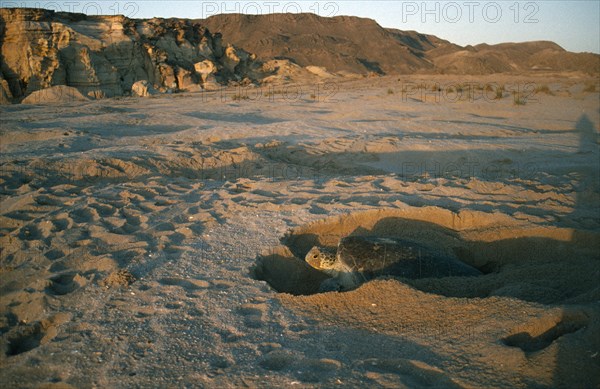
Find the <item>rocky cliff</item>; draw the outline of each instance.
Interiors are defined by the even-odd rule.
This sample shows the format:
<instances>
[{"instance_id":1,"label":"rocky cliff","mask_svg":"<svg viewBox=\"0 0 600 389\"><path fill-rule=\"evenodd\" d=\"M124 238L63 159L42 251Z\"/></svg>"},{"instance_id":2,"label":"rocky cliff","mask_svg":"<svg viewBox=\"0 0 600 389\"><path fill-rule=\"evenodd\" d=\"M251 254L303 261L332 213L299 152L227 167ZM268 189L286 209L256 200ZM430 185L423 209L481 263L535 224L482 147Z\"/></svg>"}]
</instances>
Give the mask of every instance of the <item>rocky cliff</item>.
<instances>
[{"instance_id":1,"label":"rocky cliff","mask_svg":"<svg viewBox=\"0 0 600 389\"><path fill-rule=\"evenodd\" d=\"M145 80L160 90L196 90L213 87L218 82L238 81L252 74L255 56L245 51L224 43L220 33L214 34L200 24L189 20L169 19L134 20L121 16L90 16L39 9L0 9L0 99L19 100L33 92L56 85L67 85L76 88L85 95L96 98L118 96L130 93L132 86L136 81Z\"/></svg>"}]
</instances>

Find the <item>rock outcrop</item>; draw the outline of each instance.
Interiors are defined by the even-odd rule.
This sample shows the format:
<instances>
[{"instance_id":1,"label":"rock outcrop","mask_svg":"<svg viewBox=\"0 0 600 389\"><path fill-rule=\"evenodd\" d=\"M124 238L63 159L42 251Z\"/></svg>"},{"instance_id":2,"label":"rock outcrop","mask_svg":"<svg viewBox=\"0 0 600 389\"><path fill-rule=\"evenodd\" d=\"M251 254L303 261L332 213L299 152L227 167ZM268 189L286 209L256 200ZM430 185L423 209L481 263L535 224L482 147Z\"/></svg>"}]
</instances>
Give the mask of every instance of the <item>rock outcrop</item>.
<instances>
[{"instance_id":1,"label":"rock outcrop","mask_svg":"<svg viewBox=\"0 0 600 389\"><path fill-rule=\"evenodd\" d=\"M213 62L209 60L205 60L194 64L194 69L196 72L200 77L203 83L208 81L210 76L214 73L215 73L217 69Z\"/></svg>"},{"instance_id":2,"label":"rock outcrop","mask_svg":"<svg viewBox=\"0 0 600 389\"><path fill-rule=\"evenodd\" d=\"M148 96L156 94L157 92L150 83L146 80L142 80L135 82L132 86L131 90L131 94L134 96L141 97L148 97Z\"/></svg>"},{"instance_id":3,"label":"rock outcrop","mask_svg":"<svg viewBox=\"0 0 600 389\"><path fill-rule=\"evenodd\" d=\"M238 48L223 43L220 34L213 34L200 23L182 19L162 19L136 20L120 16L88 16L81 14L55 12L50 10L28 8L16 9L0 9L0 101L20 100L36 91L46 89L56 85L68 85L93 98L119 96L129 94L135 81L147 80L150 86L160 91L178 90L197 91L205 84L213 88L216 83L226 83L231 80L239 80L250 75L255 57ZM193 65L209 61L212 65L210 72L197 74Z\"/></svg>"},{"instance_id":4,"label":"rock outcrop","mask_svg":"<svg viewBox=\"0 0 600 389\"><path fill-rule=\"evenodd\" d=\"M4 78L2 73L0 69L0 104L9 104L13 97L9 87L8 83Z\"/></svg>"}]
</instances>

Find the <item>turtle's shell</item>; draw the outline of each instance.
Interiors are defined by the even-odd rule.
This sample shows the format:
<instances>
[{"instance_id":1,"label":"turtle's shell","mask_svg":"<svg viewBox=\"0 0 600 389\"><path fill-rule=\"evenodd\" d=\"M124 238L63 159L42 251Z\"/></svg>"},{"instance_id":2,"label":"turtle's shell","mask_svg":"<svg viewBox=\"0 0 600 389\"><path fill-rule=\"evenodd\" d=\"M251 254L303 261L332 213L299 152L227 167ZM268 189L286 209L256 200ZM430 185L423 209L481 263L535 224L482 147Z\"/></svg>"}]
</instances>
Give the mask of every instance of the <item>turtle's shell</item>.
<instances>
[{"instance_id":1,"label":"turtle's shell","mask_svg":"<svg viewBox=\"0 0 600 389\"><path fill-rule=\"evenodd\" d=\"M361 274L364 278L368 279L382 275L390 275L414 279L419 278L438 278L452 276L470 276L481 275L481 272L453 257L411 241L387 238L363 236L348 236L340 240L337 251L336 260L340 262L350 271Z\"/></svg>"}]
</instances>

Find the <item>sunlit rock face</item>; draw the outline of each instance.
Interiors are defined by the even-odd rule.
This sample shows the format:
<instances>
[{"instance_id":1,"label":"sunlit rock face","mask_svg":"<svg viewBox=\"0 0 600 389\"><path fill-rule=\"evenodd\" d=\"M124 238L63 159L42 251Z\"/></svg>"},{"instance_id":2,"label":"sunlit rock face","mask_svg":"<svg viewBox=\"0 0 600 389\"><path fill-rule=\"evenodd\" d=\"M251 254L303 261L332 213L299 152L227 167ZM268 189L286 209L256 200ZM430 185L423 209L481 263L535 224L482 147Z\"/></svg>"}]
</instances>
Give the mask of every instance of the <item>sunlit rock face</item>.
<instances>
[{"instance_id":1,"label":"sunlit rock face","mask_svg":"<svg viewBox=\"0 0 600 389\"><path fill-rule=\"evenodd\" d=\"M253 66L254 56L232 46L223 43L219 34L213 34L198 22L180 19L158 19L138 20L120 16L88 16L81 14L63 13L40 9L25 8L21 9L0 9L0 100L6 102L14 99L18 101L36 91L59 85L66 85L77 88L82 94L93 98L119 96L130 93L135 82L146 79L158 91L179 90L198 91L209 78L211 82L226 83L230 80L242 80ZM206 61L212 63L211 77L203 77L195 71L194 64Z\"/></svg>"}]
</instances>

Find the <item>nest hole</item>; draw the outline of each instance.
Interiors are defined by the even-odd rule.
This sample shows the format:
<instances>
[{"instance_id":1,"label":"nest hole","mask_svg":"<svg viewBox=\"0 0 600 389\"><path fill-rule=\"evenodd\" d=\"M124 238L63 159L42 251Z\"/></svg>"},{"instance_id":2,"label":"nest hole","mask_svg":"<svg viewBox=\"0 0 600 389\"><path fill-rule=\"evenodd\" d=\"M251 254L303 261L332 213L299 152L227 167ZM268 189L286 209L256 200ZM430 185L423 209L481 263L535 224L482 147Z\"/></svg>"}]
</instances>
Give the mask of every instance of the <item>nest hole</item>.
<instances>
[{"instance_id":1,"label":"nest hole","mask_svg":"<svg viewBox=\"0 0 600 389\"><path fill-rule=\"evenodd\" d=\"M312 267L303 259L313 246L335 248L340 238L353 235L380 237L412 241L460 261L477 269L483 274L478 277L443 277L399 280L422 291L450 297L474 297L507 296L540 303L553 303L562 302L582 296L595 297L590 291L597 287L594 276L600 267L596 255L600 248L600 234L559 228L543 228L526 224L507 215L474 211L463 211L457 214L437 207L380 210L354 213L328 218L296 228L281 239L282 245L272 248L258 256L256 263L250 271L253 278L265 281L277 292L295 295L308 295L319 293L321 284L331 276ZM541 293L537 292L542 284L546 289Z\"/></svg>"}]
</instances>

